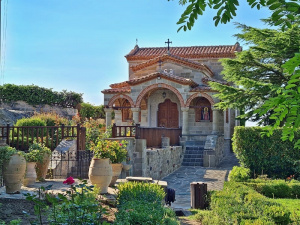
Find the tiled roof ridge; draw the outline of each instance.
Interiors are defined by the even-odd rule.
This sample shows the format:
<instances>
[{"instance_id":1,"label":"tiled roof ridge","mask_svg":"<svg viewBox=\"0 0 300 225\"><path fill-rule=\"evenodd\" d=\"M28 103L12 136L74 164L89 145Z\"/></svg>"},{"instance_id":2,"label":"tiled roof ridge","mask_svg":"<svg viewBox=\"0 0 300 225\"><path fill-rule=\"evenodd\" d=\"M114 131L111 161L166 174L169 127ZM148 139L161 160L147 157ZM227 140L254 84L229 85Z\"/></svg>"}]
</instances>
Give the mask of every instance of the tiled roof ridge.
<instances>
[{"instance_id":1,"label":"tiled roof ridge","mask_svg":"<svg viewBox=\"0 0 300 225\"><path fill-rule=\"evenodd\" d=\"M131 88L129 86L127 87L121 87L108 89L104 89L104 90L100 92L105 93L129 93L131 92Z\"/></svg>"},{"instance_id":2,"label":"tiled roof ridge","mask_svg":"<svg viewBox=\"0 0 300 225\"><path fill-rule=\"evenodd\" d=\"M204 69L208 73L210 77L213 77L214 75L212 71L207 65L184 58L170 53L168 54L164 54L148 60L148 61L140 63L140 64L130 66L130 67L134 72L157 63L161 60L170 59L174 58L181 61L182 62L187 66L198 69Z\"/></svg>"},{"instance_id":3,"label":"tiled roof ridge","mask_svg":"<svg viewBox=\"0 0 300 225\"><path fill-rule=\"evenodd\" d=\"M214 58L221 57L234 57L236 51L242 51L242 48L238 42L233 45L221 45L199 46L176 47L170 47L170 52L174 55L191 58L201 58L210 57ZM167 53L167 47L151 47L137 48L135 47L130 53L125 56L128 60L143 60L152 58Z\"/></svg>"}]
</instances>

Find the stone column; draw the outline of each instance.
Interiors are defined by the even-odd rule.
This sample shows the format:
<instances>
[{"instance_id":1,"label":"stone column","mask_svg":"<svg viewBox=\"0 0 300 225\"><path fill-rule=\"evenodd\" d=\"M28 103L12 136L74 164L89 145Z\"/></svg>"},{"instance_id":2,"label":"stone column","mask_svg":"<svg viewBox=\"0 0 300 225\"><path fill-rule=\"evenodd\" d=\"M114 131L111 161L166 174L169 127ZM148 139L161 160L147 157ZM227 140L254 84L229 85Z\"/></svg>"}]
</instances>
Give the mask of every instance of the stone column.
<instances>
[{"instance_id":1,"label":"stone column","mask_svg":"<svg viewBox=\"0 0 300 225\"><path fill-rule=\"evenodd\" d=\"M212 134L218 134L218 128L219 114L219 110L215 109L217 108L212 108L213 112L213 119Z\"/></svg>"},{"instance_id":2,"label":"stone column","mask_svg":"<svg viewBox=\"0 0 300 225\"><path fill-rule=\"evenodd\" d=\"M181 107L182 113L183 113L182 120L182 135L187 135L189 133L188 130L188 115L189 107Z\"/></svg>"},{"instance_id":3,"label":"stone column","mask_svg":"<svg viewBox=\"0 0 300 225\"><path fill-rule=\"evenodd\" d=\"M139 117L140 108L131 108L133 115L133 120L135 124L140 124Z\"/></svg>"},{"instance_id":4,"label":"stone column","mask_svg":"<svg viewBox=\"0 0 300 225\"><path fill-rule=\"evenodd\" d=\"M121 126L122 124L122 111L120 110L114 110L115 116L115 123L117 126Z\"/></svg>"},{"instance_id":5,"label":"stone column","mask_svg":"<svg viewBox=\"0 0 300 225\"><path fill-rule=\"evenodd\" d=\"M235 109L235 118L239 116L240 116L240 111L237 109ZM240 120L235 120L235 126L240 126Z\"/></svg>"},{"instance_id":6,"label":"stone column","mask_svg":"<svg viewBox=\"0 0 300 225\"><path fill-rule=\"evenodd\" d=\"M112 125L111 122L112 124L112 115L111 114L113 110L112 108L105 108L104 110L106 114L106 129L107 131L108 127Z\"/></svg>"}]
</instances>

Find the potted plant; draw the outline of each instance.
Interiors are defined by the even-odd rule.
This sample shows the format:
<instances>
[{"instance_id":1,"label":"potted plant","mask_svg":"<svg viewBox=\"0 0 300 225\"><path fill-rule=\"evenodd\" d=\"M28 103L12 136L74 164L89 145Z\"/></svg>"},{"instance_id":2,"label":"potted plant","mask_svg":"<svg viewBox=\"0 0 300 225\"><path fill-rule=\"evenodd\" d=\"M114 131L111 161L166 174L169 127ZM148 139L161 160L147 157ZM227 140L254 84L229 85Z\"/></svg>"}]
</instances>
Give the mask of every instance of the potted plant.
<instances>
[{"instance_id":1,"label":"potted plant","mask_svg":"<svg viewBox=\"0 0 300 225\"><path fill-rule=\"evenodd\" d=\"M110 161L111 159L112 165L113 175L112 180L109 186L114 186L117 180L121 173L123 166L122 162L126 159L127 155L127 150L126 145L127 147L127 142L123 140L124 141L118 142L120 141L110 141L108 147L111 149L112 153L110 156Z\"/></svg>"},{"instance_id":2,"label":"potted plant","mask_svg":"<svg viewBox=\"0 0 300 225\"><path fill-rule=\"evenodd\" d=\"M24 153L20 151L18 151L14 148L7 146L4 146L0 147L0 170L2 170L3 177L6 188L6 193L10 194L19 193L20 193L21 188L23 181L26 168L26 161L24 157Z\"/></svg>"},{"instance_id":3,"label":"potted plant","mask_svg":"<svg viewBox=\"0 0 300 225\"><path fill-rule=\"evenodd\" d=\"M93 185L95 185L100 188L100 193L102 194L107 193L108 187L111 181L112 177L112 167L110 161L111 156L113 153L109 147L109 145L110 141L104 140L98 140L97 145L93 144L91 145L90 150L93 151L94 155L89 168L89 179Z\"/></svg>"},{"instance_id":4,"label":"potted plant","mask_svg":"<svg viewBox=\"0 0 300 225\"><path fill-rule=\"evenodd\" d=\"M43 144L41 143L33 143L29 148L29 152L36 150L38 151L41 158L41 159L37 161L36 167L37 179L40 181L44 182L45 180L48 169L48 168L50 161L51 154L51 150Z\"/></svg>"},{"instance_id":5,"label":"potted plant","mask_svg":"<svg viewBox=\"0 0 300 225\"><path fill-rule=\"evenodd\" d=\"M28 153L25 154L26 164L26 171L23 183L24 186L30 186L34 184L37 178L36 167L37 162L42 162L43 158L43 153L42 153L38 150L35 149L35 150L30 149Z\"/></svg>"}]
</instances>

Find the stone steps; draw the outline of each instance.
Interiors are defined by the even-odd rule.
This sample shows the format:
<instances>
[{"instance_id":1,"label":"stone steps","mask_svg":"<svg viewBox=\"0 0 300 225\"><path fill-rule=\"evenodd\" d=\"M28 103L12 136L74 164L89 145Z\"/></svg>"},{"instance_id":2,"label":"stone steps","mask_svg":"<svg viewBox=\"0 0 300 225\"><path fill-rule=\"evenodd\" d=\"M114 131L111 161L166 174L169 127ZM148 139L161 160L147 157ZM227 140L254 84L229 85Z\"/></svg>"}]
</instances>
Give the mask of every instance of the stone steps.
<instances>
[{"instance_id":1,"label":"stone steps","mask_svg":"<svg viewBox=\"0 0 300 225\"><path fill-rule=\"evenodd\" d=\"M182 165L183 166L203 166L203 154L205 141L186 141L186 149L183 160Z\"/></svg>"}]
</instances>

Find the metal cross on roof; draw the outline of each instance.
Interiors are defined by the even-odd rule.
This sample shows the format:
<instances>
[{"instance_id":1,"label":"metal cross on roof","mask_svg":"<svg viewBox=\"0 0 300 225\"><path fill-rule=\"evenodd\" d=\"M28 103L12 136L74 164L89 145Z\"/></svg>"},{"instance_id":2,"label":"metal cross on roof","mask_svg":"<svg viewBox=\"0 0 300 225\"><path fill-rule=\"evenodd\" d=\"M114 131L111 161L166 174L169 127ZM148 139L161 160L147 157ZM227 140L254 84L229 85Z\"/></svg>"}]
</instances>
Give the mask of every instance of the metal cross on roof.
<instances>
[{"instance_id":1,"label":"metal cross on roof","mask_svg":"<svg viewBox=\"0 0 300 225\"><path fill-rule=\"evenodd\" d=\"M169 50L169 44L173 42L171 42L170 43L169 38L167 42L164 43L168 44L168 52Z\"/></svg>"}]
</instances>

